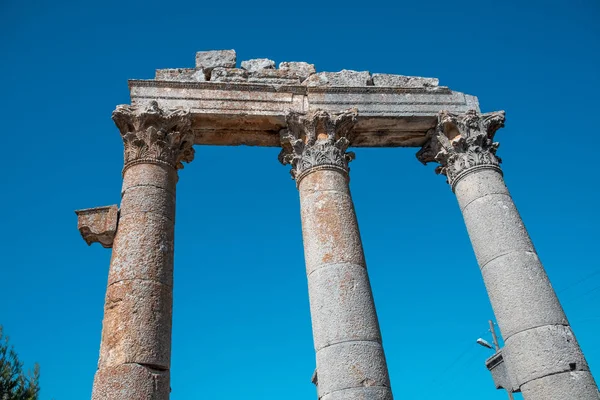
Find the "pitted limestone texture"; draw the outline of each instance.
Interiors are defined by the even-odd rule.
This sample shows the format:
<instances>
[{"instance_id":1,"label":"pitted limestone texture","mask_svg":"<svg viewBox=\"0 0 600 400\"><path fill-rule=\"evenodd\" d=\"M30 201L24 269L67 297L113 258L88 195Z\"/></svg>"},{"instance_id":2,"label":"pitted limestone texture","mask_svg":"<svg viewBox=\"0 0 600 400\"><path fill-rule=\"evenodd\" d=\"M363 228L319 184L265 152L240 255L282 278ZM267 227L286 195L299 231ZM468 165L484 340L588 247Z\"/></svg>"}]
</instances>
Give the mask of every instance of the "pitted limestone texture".
<instances>
[{"instance_id":1,"label":"pitted limestone texture","mask_svg":"<svg viewBox=\"0 0 600 400\"><path fill-rule=\"evenodd\" d=\"M202 82L207 81L205 69L183 68L177 68L175 69L156 69L155 79L165 81L177 81Z\"/></svg>"},{"instance_id":2,"label":"pitted limestone texture","mask_svg":"<svg viewBox=\"0 0 600 400\"><path fill-rule=\"evenodd\" d=\"M370 386L363 386L365 387L354 388L336 391L328 394L320 398L319 400L370 400L374 399L383 400L393 400L392 394L388 387Z\"/></svg>"},{"instance_id":3,"label":"pitted limestone texture","mask_svg":"<svg viewBox=\"0 0 600 400\"><path fill-rule=\"evenodd\" d=\"M434 87L438 86L439 82L438 78L428 78L409 76L374 73L372 76L373 85L383 87L396 87L413 88Z\"/></svg>"},{"instance_id":4,"label":"pitted limestone texture","mask_svg":"<svg viewBox=\"0 0 600 400\"><path fill-rule=\"evenodd\" d=\"M112 248L117 228L119 217L119 210L117 205L111 206L99 207L87 209L77 210L75 212L78 218L78 228L83 238L88 245L97 242L106 248Z\"/></svg>"},{"instance_id":5,"label":"pitted limestone texture","mask_svg":"<svg viewBox=\"0 0 600 400\"><path fill-rule=\"evenodd\" d=\"M169 398L170 390L170 379L168 371L164 371L140 364L130 363L106 368L99 370L94 379L94 390L92 396L92 400L119 400L123 399L132 400L164 400Z\"/></svg>"},{"instance_id":6,"label":"pitted limestone texture","mask_svg":"<svg viewBox=\"0 0 600 400\"><path fill-rule=\"evenodd\" d=\"M371 398L371 400L379 400L391 398L391 391L386 362L382 346L377 342L360 341L354 342L350 341L329 346L317 352L317 366L319 381L318 389L319 399L339 391L343 391L351 398L353 392L361 393L364 387L378 387L382 390L376 394L380 396Z\"/></svg>"},{"instance_id":7,"label":"pitted limestone texture","mask_svg":"<svg viewBox=\"0 0 600 400\"><path fill-rule=\"evenodd\" d=\"M113 247L114 251L111 261L111 269L109 277L109 284L135 279L155 281L173 287L174 229L173 221L163 216L151 213L138 213L123 217L123 228L119 233L119 239ZM139 225L138 229L131 228Z\"/></svg>"},{"instance_id":8,"label":"pitted limestone texture","mask_svg":"<svg viewBox=\"0 0 600 400\"><path fill-rule=\"evenodd\" d=\"M312 75L302 84L311 87L345 87L368 86L372 86L372 81L371 74L367 71L363 71L343 70L339 72L320 72Z\"/></svg>"},{"instance_id":9,"label":"pitted limestone texture","mask_svg":"<svg viewBox=\"0 0 600 400\"><path fill-rule=\"evenodd\" d=\"M251 72L248 77L248 82L251 83L265 84L276 85L299 85L301 81L301 76L297 73L291 70L262 69L254 72Z\"/></svg>"},{"instance_id":10,"label":"pitted limestone texture","mask_svg":"<svg viewBox=\"0 0 600 400\"><path fill-rule=\"evenodd\" d=\"M210 78L211 82L247 82L249 74L247 70L243 69L233 68L227 68L217 67L212 70Z\"/></svg>"},{"instance_id":11,"label":"pitted limestone texture","mask_svg":"<svg viewBox=\"0 0 600 400\"><path fill-rule=\"evenodd\" d=\"M547 376L539 379L533 380L521 386L521 391L525 399L530 400L564 400L568 399L579 400L596 400L600 399L596 383L592 375L589 371L569 371Z\"/></svg>"},{"instance_id":12,"label":"pitted limestone texture","mask_svg":"<svg viewBox=\"0 0 600 400\"><path fill-rule=\"evenodd\" d=\"M311 75L316 73L316 70L314 64L310 64L306 62L281 62L279 65L279 70L289 72L294 74L299 77L302 82Z\"/></svg>"},{"instance_id":13,"label":"pitted limestone texture","mask_svg":"<svg viewBox=\"0 0 600 400\"><path fill-rule=\"evenodd\" d=\"M365 260L353 203L345 176L337 171L324 170L309 174L302 180L299 186L301 197L301 211L303 235L311 239L304 242L304 249L307 271L309 275L324 266L334 264L357 265L361 266L365 265Z\"/></svg>"},{"instance_id":14,"label":"pitted limestone texture","mask_svg":"<svg viewBox=\"0 0 600 400\"><path fill-rule=\"evenodd\" d=\"M457 184L455 191L483 277L500 329L505 340L520 331L548 324L569 324L543 268L519 214L499 172L494 170L481 170L467 176Z\"/></svg>"},{"instance_id":15,"label":"pitted limestone texture","mask_svg":"<svg viewBox=\"0 0 600 400\"><path fill-rule=\"evenodd\" d=\"M105 314L103 322L103 333L99 364L99 370L108 367L130 363L147 364L163 370L168 370L170 365L172 304L172 287L157 282L136 279L117 282L107 287Z\"/></svg>"},{"instance_id":16,"label":"pitted limestone texture","mask_svg":"<svg viewBox=\"0 0 600 400\"><path fill-rule=\"evenodd\" d=\"M589 371L589 367L569 326L559 325L547 325L522 332L511 337L505 342L504 355L511 375L511 379L519 388L532 381L563 373L577 371ZM564 398L575 398L570 395Z\"/></svg>"},{"instance_id":17,"label":"pitted limestone texture","mask_svg":"<svg viewBox=\"0 0 600 400\"><path fill-rule=\"evenodd\" d=\"M308 279L313 330L315 348L317 351L332 345L348 341L369 341L381 343L381 336L370 287L366 268L362 265L342 264L331 264L318 269L311 274Z\"/></svg>"},{"instance_id":18,"label":"pitted limestone texture","mask_svg":"<svg viewBox=\"0 0 600 400\"><path fill-rule=\"evenodd\" d=\"M271 69L271 70L275 69L275 62L272 60L264 58L257 58L259 59L254 59L242 61L241 68L246 70L250 72L256 72L261 71L267 69Z\"/></svg>"},{"instance_id":19,"label":"pitted limestone texture","mask_svg":"<svg viewBox=\"0 0 600 400\"><path fill-rule=\"evenodd\" d=\"M196 53L196 68L199 68L211 70L216 67L229 68L236 68L236 54L235 50L214 50L212 51L201 51Z\"/></svg>"},{"instance_id":20,"label":"pitted limestone texture","mask_svg":"<svg viewBox=\"0 0 600 400\"><path fill-rule=\"evenodd\" d=\"M308 171L298 184L300 196L302 227L314 343L317 361L318 393L320 399L358 399L368 394L370 400L387 400L392 398L387 368L378 321L368 276L355 212L348 185L346 172L339 169L314 169ZM310 124L304 128L310 130Z\"/></svg>"}]
</instances>

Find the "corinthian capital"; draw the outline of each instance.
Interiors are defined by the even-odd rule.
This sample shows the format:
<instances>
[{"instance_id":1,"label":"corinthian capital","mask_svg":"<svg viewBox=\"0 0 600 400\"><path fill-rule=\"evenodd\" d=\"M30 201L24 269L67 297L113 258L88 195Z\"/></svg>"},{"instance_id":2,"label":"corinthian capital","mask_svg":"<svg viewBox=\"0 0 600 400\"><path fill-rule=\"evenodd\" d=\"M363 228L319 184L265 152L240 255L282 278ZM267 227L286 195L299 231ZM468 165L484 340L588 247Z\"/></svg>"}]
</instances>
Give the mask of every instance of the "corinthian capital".
<instances>
[{"instance_id":1,"label":"corinthian capital","mask_svg":"<svg viewBox=\"0 0 600 400\"><path fill-rule=\"evenodd\" d=\"M438 125L428 133L429 139L417 154L417 158L424 164L435 161L441 165L436 168L436 173L446 175L449 183L453 189L456 182L463 176L474 168L500 168L501 159L495 155L499 144L493 141L496 131L504 126L505 116L504 111L481 114L472 109L463 114L454 114L447 111L441 111L438 115Z\"/></svg>"},{"instance_id":2,"label":"corinthian capital","mask_svg":"<svg viewBox=\"0 0 600 400\"><path fill-rule=\"evenodd\" d=\"M292 168L291 173L293 178L298 182L311 170L317 168L336 169L343 170L346 174L349 170L348 163L354 159L354 152L345 152L350 144L348 135L355 124L358 114L356 109L351 109L335 114L321 110L317 110L307 113L289 112L286 117L287 128L280 132L282 149L279 155L279 161L285 165L290 164Z\"/></svg>"},{"instance_id":3,"label":"corinthian capital","mask_svg":"<svg viewBox=\"0 0 600 400\"><path fill-rule=\"evenodd\" d=\"M182 162L191 162L194 157L194 136L191 130L191 122L189 111L181 109L161 109L156 101L152 101L148 106L141 106L119 105L112 114L112 118L121 133L124 144L124 150L125 168L131 165L139 163L153 163L166 164L178 169L184 168Z\"/></svg>"}]
</instances>

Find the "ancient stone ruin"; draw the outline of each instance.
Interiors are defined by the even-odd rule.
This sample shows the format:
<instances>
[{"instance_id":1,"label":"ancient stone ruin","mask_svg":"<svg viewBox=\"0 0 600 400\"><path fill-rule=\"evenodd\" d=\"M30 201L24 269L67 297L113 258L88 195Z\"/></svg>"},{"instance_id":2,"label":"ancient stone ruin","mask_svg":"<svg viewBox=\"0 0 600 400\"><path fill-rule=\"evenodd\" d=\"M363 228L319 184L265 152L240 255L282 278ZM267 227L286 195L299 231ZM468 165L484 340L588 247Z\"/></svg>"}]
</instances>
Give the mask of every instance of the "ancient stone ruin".
<instances>
[{"instance_id":1,"label":"ancient stone ruin","mask_svg":"<svg viewBox=\"0 0 600 400\"><path fill-rule=\"evenodd\" d=\"M279 162L289 165L300 195L302 228L316 359L315 383L320 400L392 400L392 391L349 184L349 163L355 157L348 147L416 147L419 162L440 164L435 172L445 176L458 201L505 344L488 362L496 387L522 393L526 400L571 399L598 400L598 391L590 370L503 180L494 134L504 125L504 112L480 113L477 98L439 86L437 79L352 71L320 72L306 62L281 62L278 69L268 58L243 61L238 69L234 50L197 52L195 68L158 69L154 80L129 80L131 105L118 105L112 116L124 142L122 204L78 211L79 230L88 244L95 242L112 249L98 369L94 378L93 400L169 399L170 373L175 197L179 169L194 159L194 145L245 145L281 147Z\"/></svg>"}]
</instances>

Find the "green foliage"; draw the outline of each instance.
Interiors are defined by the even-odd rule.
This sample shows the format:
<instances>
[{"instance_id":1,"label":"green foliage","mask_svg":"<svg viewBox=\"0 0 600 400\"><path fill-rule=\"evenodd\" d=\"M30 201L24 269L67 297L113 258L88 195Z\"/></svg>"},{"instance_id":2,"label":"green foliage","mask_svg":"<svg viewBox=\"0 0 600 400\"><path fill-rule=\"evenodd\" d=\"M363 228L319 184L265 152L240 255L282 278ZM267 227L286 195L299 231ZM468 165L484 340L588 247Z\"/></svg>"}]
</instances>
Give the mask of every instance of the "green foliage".
<instances>
[{"instance_id":1,"label":"green foliage","mask_svg":"<svg viewBox=\"0 0 600 400\"><path fill-rule=\"evenodd\" d=\"M0 324L0 400L37 400L39 391L39 365L35 364L33 371L23 372L23 363L19 361L18 357L12 346L9 345L9 338L3 335L2 327Z\"/></svg>"}]
</instances>

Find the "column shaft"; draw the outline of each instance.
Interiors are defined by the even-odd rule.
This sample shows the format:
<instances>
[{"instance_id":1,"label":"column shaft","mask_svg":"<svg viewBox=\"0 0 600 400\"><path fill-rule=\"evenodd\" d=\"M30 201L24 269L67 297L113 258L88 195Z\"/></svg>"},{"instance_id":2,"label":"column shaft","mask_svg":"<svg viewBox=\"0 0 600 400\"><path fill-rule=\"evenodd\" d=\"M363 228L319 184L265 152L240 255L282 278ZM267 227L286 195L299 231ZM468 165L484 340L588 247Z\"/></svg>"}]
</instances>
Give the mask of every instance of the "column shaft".
<instances>
[{"instance_id":1,"label":"column shaft","mask_svg":"<svg viewBox=\"0 0 600 400\"><path fill-rule=\"evenodd\" d=\"M455 183L455 191L497 321L505 342L503 354L513 381L527 400L555 400L574 399L585 400L598 399L598 392L589 368L517 210L497 168L475 170Z\"/></svg>"},{"instance_id":2,"label":"column shaft","mask_svg":"<svg viewBox=\"0 0 600 400\"><path fill-rule=\"evenodd\" d=\"M316 351L319 398L325 400L392 399L389 378L381 340L381 336L366 266L354 208L345 173L337 170L318 170L308 174L299 183L303 234L314 342Z\"/></svg>"},{"instance_id":3,"label":"column shaft","mask_svg":"<svg viewBox=\"0 0 600 400\"><path fill-rule=\"evenodd\" d=\"M179 109L162 109L155 100L144 106L118 106L113 113L113 119L120 131L124 142L124 167L121 205L118 225L114 241L105 304L100 355L92 396L92 400L128 400L135 399L168 400L170 392L170 372L174 241L175 191L178 178L177 170L184 167L182 162L192 162L194 155L193 145L194 139L189 111Z\"/></svg>"},{"instance_id":4,"label":"column shaft","mask_svg":"<svg viewBox=\"0 0 600 400\"><path fill-rule=\"evenodd\" d=\"M113 247L106 299L99 364L94 383L93 400L124 399L168 399L170 391L169 376L171 340L174 235L175 189L177 178L175 169L169 166L157 164L136 164L125 170L119 224Z\"/></svg>"},{"instance_id":5,"label":"column shaft","mask_svg":"<svg viewBox=\"0 0 600 400\"><path fill-rule=\"evenodd\" d=\"M441 163L436 172L445 175L457 197L494 312L505 343L503 357L510 384L507 390L521 391L526 400L598 400L598 391L585 359L518 212L505 185L500 168L501 160L496 154L499 144L493 141L496 131L504 126L505 116L503 111L484 114L471 110L463 114L456 114L445 111L439 112L436 129L429 132L430 139L416 155L424 163L435 161Z\"/></svg>"}]
</instances>

